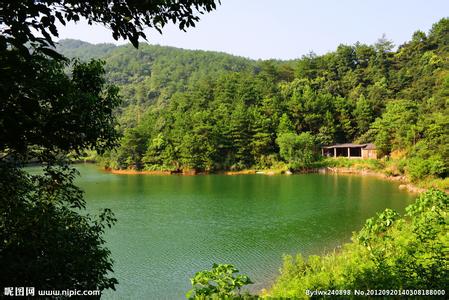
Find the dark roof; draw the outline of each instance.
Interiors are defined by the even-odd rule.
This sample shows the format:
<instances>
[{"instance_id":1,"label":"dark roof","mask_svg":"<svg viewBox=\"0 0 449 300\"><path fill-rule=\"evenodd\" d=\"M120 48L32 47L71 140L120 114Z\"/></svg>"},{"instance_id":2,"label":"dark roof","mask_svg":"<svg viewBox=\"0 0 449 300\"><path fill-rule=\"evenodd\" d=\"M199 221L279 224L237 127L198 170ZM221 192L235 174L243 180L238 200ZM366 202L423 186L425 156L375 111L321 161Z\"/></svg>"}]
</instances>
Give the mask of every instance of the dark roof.
<instances>
[{"instance_id":1,"label":"dark roof","mask_svg":"<svg viewBox=\"0 0 449 300\"><path fill-rule=\"evenodd\" d=\"M341 148L362 148L366 150L372 150L376 149L376 146L374 144L370 143L364 144L359 144L346 143L342 144L337 144L323 147L324 149Z\"/></svg>"}]
</instances>

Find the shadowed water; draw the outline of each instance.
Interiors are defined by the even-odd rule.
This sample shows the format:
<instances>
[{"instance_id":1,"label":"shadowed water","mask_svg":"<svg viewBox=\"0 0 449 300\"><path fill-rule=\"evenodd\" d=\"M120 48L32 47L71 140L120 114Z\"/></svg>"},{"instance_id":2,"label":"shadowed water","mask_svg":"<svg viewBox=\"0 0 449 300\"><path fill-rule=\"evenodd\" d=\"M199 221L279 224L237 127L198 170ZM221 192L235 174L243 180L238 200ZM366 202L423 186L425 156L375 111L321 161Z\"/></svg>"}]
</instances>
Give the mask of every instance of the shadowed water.
<instances>
[{"instance_id":1,"label":"shadowed water","mask_svg":"<svg viewBox=\"0 0 449 300\"><path fill-rule=\"evenodd\" d=\"M205 176L170 176L114 175L98 171L94 165L79 165L81 176L77 182L85 190L89 211L94 212L101 208L112 208L119 222L105 235L115 261L115 277L120 281L116 291L106 292L103 299L182 299L190 286L189 279L196 271L210 268L213 262L234 264L243 273L248 274L255 283L250 290L256 291L269 286L277 274L282 262L282 255L288 253L320 254L350 240L352 232L360 229L366 219L388 207L401 211L415 197L399 190L397 184L369 176L356 176L312 174L285 176L246 175L242 176L209 175Z\"/></svg>"}]
</instances>

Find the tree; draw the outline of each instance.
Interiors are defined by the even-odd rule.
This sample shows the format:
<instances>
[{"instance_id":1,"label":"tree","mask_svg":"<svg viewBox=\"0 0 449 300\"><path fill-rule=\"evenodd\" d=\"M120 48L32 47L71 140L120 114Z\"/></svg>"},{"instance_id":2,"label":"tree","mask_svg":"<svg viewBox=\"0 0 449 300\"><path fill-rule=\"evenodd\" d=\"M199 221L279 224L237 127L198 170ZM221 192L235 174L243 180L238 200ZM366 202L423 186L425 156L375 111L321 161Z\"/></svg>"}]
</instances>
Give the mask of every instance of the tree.
<instances>
[{"instance_id":1,"label":"tree","mask_svg":"<svg viewBox=\"0 0 449 300\"><path fill-rule=\"evenodd\" d=\"M323 124L319 129L319 133L318 133L316 138L317 142L321 145L328 145L332 144L335 140L336 129L335 120L332 115L330 111L327 111L324 118L323 123Z\"/></svg>"},{"instance_id":2,"label":"tree","mask_svg":"<svg viewBox=\"0 0 449 300\"><path fill-rule=\"evenodd\" d=\"M216 151L216 136L214 127L208 124L208 116L207 112L196 112L191 118L191 128L184 134L179 147L180 149L181 161L184 167L188 169L203 170L209 171L214 168L213 164Z\"/></svg>"},{"instance_id":3,"label":"tree","mask_svg":"<svg viewBox=\"0 0 449 300\"><path fill-rule=\"evenodd\" d=\"M144 155L146 143L148 138L137 128L128 128L125 132L122 139L120 141L120 148L118 149L119 161L123 163L118 164L124 167L122 168L141 169L142 167L142 158Z\"/></svg>"},{"instance_id":4,"label":"tree","mask_svg":"<svg viewBox=\"0 0 449 300\"><path fill-rule=\"evenodd\" d=\"M165 139L163 134L159 133L156 137L152 138L149 143L145 154L143 158L142 157L143 162L149 166L151 168L157 167L158 165L161 166L163 165L163 160L161 156L162 151L163 151L166 146L166 139Z\"/></svg>"},{"instance_id":5,"label":"tree","mask_svg":"<svg viewBox=\"0 0 449 300\"><path fill-rule=\"evenodd\" d=\"M229 123L230 131L230 138L232 142L232 147L231 151L235 165L235 169L241 169L247 167L252 164L252 159L250 155L251 149L248 143L249 139L250 141L249 122L248 113L246 109L244 104L241 102L236 105L236 106L230 117Z\"/></svg>"},{"instance_id":6,"label":"tree","mask_svg":"<svg viewBox=\"0 0 449 300\"><path fill-rule=\"evenodd\" d=\"M105 84L103 62L95 61L85 64L75 62L72 66L64 62L49 60L44 56L38 54L28 57L24 57L17 51L12 51L0 52L0 75L3 79L0 83L1 98L0 123L0 150L2 161L33 158L38 158L43 161L54 160L59 151L79 153L83 150L89 148L101 152L114 146L118 136L114 129L115 122L112 116L112 111L120 102L117 87ZM65 73L65 67L72 67L70 78Z\"/></svg>"},{"instance_id":7,"label":"tree","mask_svg":"<svg viewBox=\"0 0 449 300\"><path fill-rule=\"evenodd\" d=\"M286 113L283 113L279 121L279 124L277 130L277 134L279 135L285 133L294 132L293 124L290 119Z\"/></svg>"},{"instance_id":8,"label":"tree","mask_svg":"<svg viewBox=\"0 0 449 300\"><path fill-rule=\"evenodd\" d=\"M384 77L387 78L389 77L389 72L392 62L392 52L391 52L394 47L393 41L388 40L385 35L378 39L374 46L376 51L376 57L374 63L376 67L377 78L375 79L379 80Z\"/></svg>"},{"instance_id":9,"label":"tree","mask_svg":"<svg viewBox=\"0 0 449 300\"><path fill-rule=\"evenodd\" d=\"M413 143L413 139L411 128L417 122L416 104L410 101L404 100L397 100L388 103L385 111L381 118L376 119L372 124L370 130L375 134L375 143L382 154L388 154L393 150L404 148L411 145Z\"/></svg>"},{"instance_id":10,"label":"tree","mask_svg":"<svg viewBox=\"0 0 449 300\"><path fill-rule=\"evenodd\" d=\"M262 112L256 109L254 109L250 112L252 120L251 133L252 137L251 142L252 150L251 150L254 160L257 164L261 166L265 164L265 160L269 154L274 153L274 137L273 131L271 127L271 119Z\"/></svg>"},{"instance_id":11,"label":"tree","mask_svg":"<svg viewBox=\"0 0 449 300\"><path fill-rule=\"evenodd\" d=\"M72 167L50 165L45 168L43 175L31 175L17 168L7 168L3 164L0 168L0 240L0 264L2 268L0 275L0 287L32 286L38 289L49 289L62 290L69 289L92 290L115 289L116 279L107 274L112 271L113 262L110 256L110 252L105 246L103 235L106 228L111 227L115 220L110 210L106 209L97 217L79 213L78 210L84 208L83 192L72 183L77 173Z\"/></svg>"},{"instance_id":12,"label":"tree","mask_svg":"<svg viewBox=\"0 0 449 300\"><path fill-rule=\"evenodd\" d=\"M44 289L101 289L113 288L118 281L107 274L112 270L112 260L102 235L106 227L110 227L115 220L110 210L104 210L97 218L78 212L85 207L82 191L73 184L77 171L68 165L67 155L71 153L77 156L87 147L100 152L113 147L117 138L111 112L119 103L116 88L105 85L102 64L98 62L83 64L75 63L70 77L65 73L64 64L48 60L36 55L22 70L10 70L9 79L2 82L2 111L0 121L8 129L1 131L0 154L0 264L2 268L0 283L6 286L32 286ZM44 164L41 175L32 175L20 169L30 158Z\"/></svg>"},{"instance_id":13,"label":"tree","mask_svg":"<svg viewBox=\"0 0 449 300\"><path fill-rule=\"evenodd\" d=\"M6 1L2 3L0 23L2 27L0 39L0 49L6 49L7 43L26 52L28 42L48 50L47 46L54 46L53 37L59 36L56 25L58 21L64 25L71 21L77 22L82 18L86 18L89 24L98 23L108 26L112 32L114 39L122 38L127 39L137 48L140 37L147 38L143 32L146 26L155 29L161 33L163 28L168 22L179 23L179 27L182 31L189 27L194 27L199 18L198 13L210 12L216 8L216 0L154 1L135 1L129 0L123 1L113 0L103 1L99 0L89 1L52 0L48 1ZM42 34L43 38L39 37L36 33Z\"/></svg>"},{"instance_id":14,"label":"tree","mask_svg":"<svg viewBox=\"0 0 449 300\"><path fill-rule=\"evenodd\" d=\"M286 133L282 134L278 137L276 141L279 146L280 150L280 154L282 158L286 160L289 164L290 168L294 169L305 168L310 166L315 159L315 141L313 136L308 132L304 132L298 135L291 133Z\"/></svg>"},{"instance_id":15,"label":"tree","mask_svg":"<svg viewBox=\"0 0 449 300\"><path fill-rule=\"evenodd\" d=\"M364 133L368 130L373 118L373 111L370 105L366 99L362 94L357 101L355 110L354 111L355 119L357 124L358 134L359 135L363 134Z\"/></svg>"},{"instance_id":16,"label":"tree","mask_svg":"<svg viewBox=\"0 0 449 300\"><path fill-rule=\"evenodd\" d=\"M433 25L429 33L428 38L433 47L438 47L438 46L445 50L447 50L449 45L449 40L448 36L449 30L449 18L443 18L438 22Z\"/></svg>"}]
</instances>

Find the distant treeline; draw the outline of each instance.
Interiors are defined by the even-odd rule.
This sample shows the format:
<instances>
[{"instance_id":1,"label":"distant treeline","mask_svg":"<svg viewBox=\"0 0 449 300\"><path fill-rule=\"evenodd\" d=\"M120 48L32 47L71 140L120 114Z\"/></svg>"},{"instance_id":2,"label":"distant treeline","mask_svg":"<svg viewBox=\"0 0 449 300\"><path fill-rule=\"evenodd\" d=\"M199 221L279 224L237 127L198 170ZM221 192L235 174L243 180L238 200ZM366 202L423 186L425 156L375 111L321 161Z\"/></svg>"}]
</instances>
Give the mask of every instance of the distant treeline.
<instances>
[{"instance_id":1,"label":"distant treeline","mask_svg":"<svg viewBox=\"0 0 449 300\"><path fill-rule=\"evenodd\" d=\"M185 50L167 47L143 45L136 51L131 46L93 45L78 41L62 40L59 47L63 54L84 59L98 58L105 59L108 79L119 86L125 101L118 114L119 128L123 135L119 148L102 156L103 163L111 168L160 169L192 169L203 170L242 169L251 167L270 168L282 161L292 168L306 167L316 159L316 150L322 145L343 142L374 142L381 154L402 153L401 171L413 178L446 177L449 166L449 19L441 19L427 34L420 31L414 33L411 40L395 49L393 44L384 37L373 45L340 45L335 51L319 56L312 53L292 61L257 61L221 53Z\"/></svg>"}]
</instances>

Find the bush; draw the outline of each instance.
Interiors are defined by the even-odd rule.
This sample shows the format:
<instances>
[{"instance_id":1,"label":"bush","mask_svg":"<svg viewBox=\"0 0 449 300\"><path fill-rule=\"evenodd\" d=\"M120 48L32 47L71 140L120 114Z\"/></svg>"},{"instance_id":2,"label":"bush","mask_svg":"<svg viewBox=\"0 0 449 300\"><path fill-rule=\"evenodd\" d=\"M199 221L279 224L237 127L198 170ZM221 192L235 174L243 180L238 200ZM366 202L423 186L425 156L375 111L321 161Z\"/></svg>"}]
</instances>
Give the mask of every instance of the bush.
<instances>
[{"instance_id":1,"label":"bush","mask_svg":"<svg viewBox=\"0 0 449 300\"><path fill-rule=\"evenodd\" d=\"M245 275L234 275L239 272L233 265L227 264L213 264L212 270L206 270L198 272L195 275L191 280L192 288L185 296L189 299L234 299L238 298L243 299L248 299L252 298L249 294L245 295L240 295L240 289L244 286L252 283L249 277Z\"/></svg>"},{"instance_id":2,"label":"bush","mask_svg":"<svg viewBox=\"0 0 449 300\"><path fill-rule=\"evenodd\" d=\"M412 158L408 161L406 169L408 175L412 181L416 181L431 176L439 177L443 175L448 171L443 160L438 156L431 156L430 158L424 159L417 157Z\"/></svg>"},{"instance_id":3,"label":"bush","mask_svg":"<svg viewBox=\"0 0 449 300\"><path fill-rule=\"evenodd\" d=\"M397 167L400 174L405 174L406 167L407 163L405 159L400 159L402 160L399 160Z\"/></svg>"}]
</instances>

